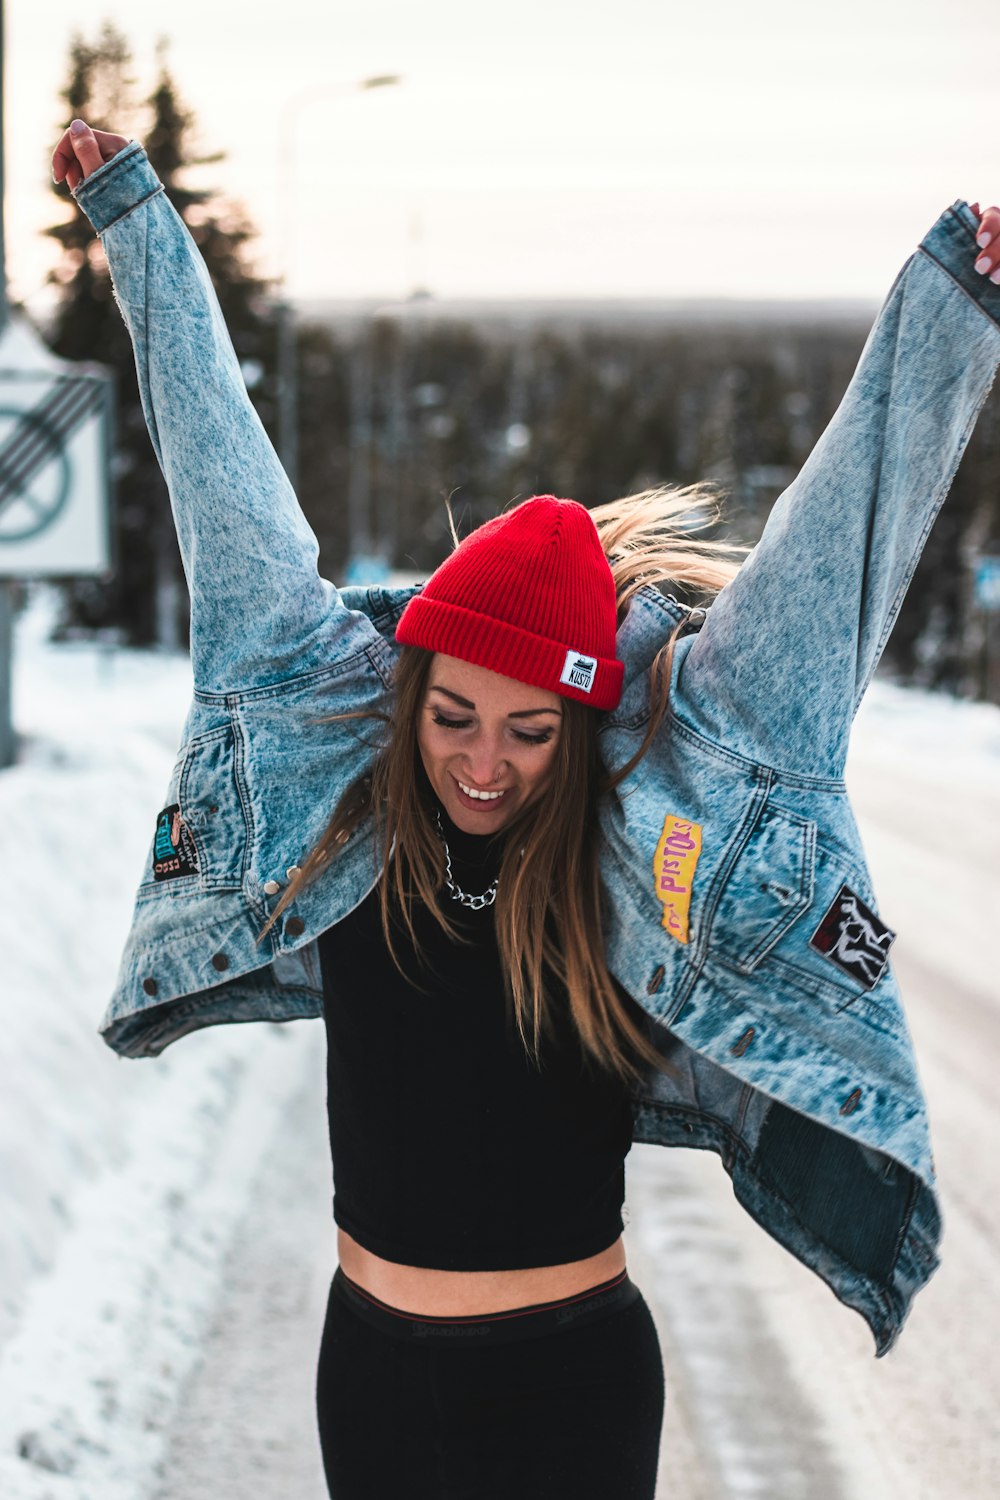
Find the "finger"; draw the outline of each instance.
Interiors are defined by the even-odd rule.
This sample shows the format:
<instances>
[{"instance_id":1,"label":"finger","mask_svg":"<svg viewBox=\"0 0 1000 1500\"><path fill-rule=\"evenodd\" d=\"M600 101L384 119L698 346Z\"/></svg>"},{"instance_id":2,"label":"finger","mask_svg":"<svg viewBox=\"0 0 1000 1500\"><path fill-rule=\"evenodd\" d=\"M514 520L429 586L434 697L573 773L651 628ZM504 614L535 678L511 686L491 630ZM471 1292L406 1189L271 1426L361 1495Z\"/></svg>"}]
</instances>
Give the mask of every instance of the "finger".
<instances>
[{"instance_id":1,"label":"finger","mask_svg":"<svg viewBox=\"0 0 1000 1500\"><path fill-rule=\"evenodd\" d=\"M1000 265L1000 210L995 204L979 216L979 228L976 232L976 270L988 275Z\"/></svg>"},{"instance_id":2,"label":"finger","mask_svg":"<svg viewBox=\"0 0 1000 1500\"><path fill-rule=\"evenodd\" d=\"M119 134L98 129L94 129L93 134L101 151L103 160L108 161L127 145L129 144L128 138Z\"/></svg>"},{"instance_id":3,"label":"finger","mask_svg":"<svg viewBox=\"0 0 1000 1500\"><path fill-rule=\"evenodd\" d=\"M84 178L90 175L102 165L104 160L100 147L90 126L80 119L75 119L69 127L69 139L72 150L81 169Z\"/></svg>"},{"instance_id":4,"label":"finger","mask_svg":"<svg viewBox=\"0 0 1000 1500\"><path fill-rule=\"evenodd\" d=\"M58 183L67 177L69 169L77 165L75 154L70 143L70 134L68 129L63 132L53 154L52 159L53 180Z\"/></svg>"},{"instance_id":5,"label":"finger","mask_svg":"<svg viewBox=\"0 0 1000 1500\"><path fill-rule=\"evenodd\" d=\"M984 245L992 239L996 239L1000 231L1000 209L996 206L990 206L980 214L980 222L977 234L977 244Z\"/></svg>"},{"instance_id":6,"label":"finger","mask_svg":"<svg viewBox=\"0 0 1000 1500\"><path fill-rule=\"evenodd\" d=\"M990 206L981 214L979 227L976 238L977 249L975 263L975 269L981 274L986 275L1000 284L1000 207Z\"/></svg>"}]
</instances>

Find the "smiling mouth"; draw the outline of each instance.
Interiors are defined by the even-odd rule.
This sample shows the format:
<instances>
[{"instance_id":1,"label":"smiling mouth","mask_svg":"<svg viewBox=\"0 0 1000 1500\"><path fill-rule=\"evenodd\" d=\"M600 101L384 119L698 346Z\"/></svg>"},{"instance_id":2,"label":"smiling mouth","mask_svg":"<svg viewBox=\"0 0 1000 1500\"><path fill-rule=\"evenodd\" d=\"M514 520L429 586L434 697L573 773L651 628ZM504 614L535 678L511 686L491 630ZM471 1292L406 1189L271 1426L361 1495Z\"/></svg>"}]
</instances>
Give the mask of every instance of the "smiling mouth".
<instances>
[{"instance_id":1,"label":"smiling mouth","mask_svg":"<svg viewBox=\"0 0 1000 1500\"><path fill-rule=\"evenodd\" d=\"M502 799L506 794L507 788L497 791L480 791L463 783L456 777L456 784L465 795L473 800L488 802L496 802Z\"/></svg>"}]
</instances>

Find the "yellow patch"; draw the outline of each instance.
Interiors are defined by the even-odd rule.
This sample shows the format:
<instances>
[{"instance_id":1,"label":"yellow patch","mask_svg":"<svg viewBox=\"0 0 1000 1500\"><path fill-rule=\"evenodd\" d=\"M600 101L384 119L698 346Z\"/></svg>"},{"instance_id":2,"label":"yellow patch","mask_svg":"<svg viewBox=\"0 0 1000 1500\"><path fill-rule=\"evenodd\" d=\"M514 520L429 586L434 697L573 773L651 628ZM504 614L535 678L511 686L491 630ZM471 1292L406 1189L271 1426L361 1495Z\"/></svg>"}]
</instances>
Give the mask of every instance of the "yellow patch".
<instances>
[{"instance_id":1,"label":"yellow patch","mask_svg":"<svg viewBox=\"0 0 1000 1500\"><path fill-rule=\"evenodd\" d=\"M662 926L679 942L687 944L689 935L689 913L694 874L702 846L702 825L670 814L666 818L655 852L653 863L656 897L663 905Z\"/></svg>"}]
</instances>

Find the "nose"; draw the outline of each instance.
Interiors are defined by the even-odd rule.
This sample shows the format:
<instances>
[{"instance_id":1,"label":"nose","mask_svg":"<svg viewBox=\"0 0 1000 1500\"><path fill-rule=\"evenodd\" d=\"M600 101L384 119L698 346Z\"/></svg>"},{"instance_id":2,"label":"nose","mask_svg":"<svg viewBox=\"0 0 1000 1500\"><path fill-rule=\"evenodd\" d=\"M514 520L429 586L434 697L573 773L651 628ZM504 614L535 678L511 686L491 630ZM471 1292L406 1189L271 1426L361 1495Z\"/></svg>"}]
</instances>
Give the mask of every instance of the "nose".
<instances>
[{"instance_id":1,"label":"nose","mask_svg":"<svg viewBox=\"0 0 1000 1500\"><path fill-rule=\"evenodd\" d=\"M497 741L488 735L480 735L472 746L466 747L464 766L470 783L480 789L484 789L499 780L502 769L502 758L501 749Z\"/></svg>"}]
</instances>

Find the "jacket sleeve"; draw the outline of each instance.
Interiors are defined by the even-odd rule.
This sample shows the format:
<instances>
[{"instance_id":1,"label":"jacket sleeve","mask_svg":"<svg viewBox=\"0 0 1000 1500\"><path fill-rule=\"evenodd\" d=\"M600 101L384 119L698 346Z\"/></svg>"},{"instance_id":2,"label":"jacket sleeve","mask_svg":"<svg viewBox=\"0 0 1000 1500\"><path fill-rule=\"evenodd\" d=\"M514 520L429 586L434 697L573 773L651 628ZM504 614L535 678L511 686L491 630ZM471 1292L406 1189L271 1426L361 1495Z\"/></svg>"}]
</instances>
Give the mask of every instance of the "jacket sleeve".
<instances>
[{"instance_id":1,"label":"jacket sleeve","mask_svg":"<svg viewBox=\"0 0 1000 1500\"><path fill-rule=\"evenodd\" d=\"M677 709L709 738L777 769L834 778L841 776L853 718L892 628L919 556L992 383L1000 352L1000 289L973 269L978 220L961 200L941 216L900 272L880 312L843 400L799 475L775 504L760 541L732 582L721 591L682 663L677 682Z\"/></svg>"},{"instance_id":2,"label":"jacket sleeve","mask_svg":"<svg viewBox=\"0 0 1000 1500\"><path fill-rule=\"evenodd\" d=\"M377 634L362 614L344 609L336 590L317 575L318 545L250 400L204 261L140 146L132 142L77 187L74 195L101 237L118 302L133 343L141 400L150 436L167 483L191 600L191 651L196 686L213 692L256 686L364 650Z\"/></svg>"}]
</instances>

